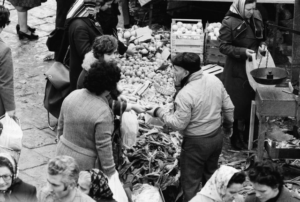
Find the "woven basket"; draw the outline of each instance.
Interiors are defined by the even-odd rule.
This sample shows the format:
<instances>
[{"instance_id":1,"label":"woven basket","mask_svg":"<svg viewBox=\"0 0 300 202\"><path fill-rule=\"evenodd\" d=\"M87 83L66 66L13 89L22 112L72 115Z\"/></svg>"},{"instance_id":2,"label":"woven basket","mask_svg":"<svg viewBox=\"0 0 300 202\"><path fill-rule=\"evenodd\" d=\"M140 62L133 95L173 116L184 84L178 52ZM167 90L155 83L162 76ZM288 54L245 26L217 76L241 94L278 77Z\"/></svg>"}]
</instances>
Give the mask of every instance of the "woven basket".
<instances>
[{"instance_id":1,"label":"woven basket","mask_svg":"<svg viewBox=\"0 0 300 202\"><path fill-rule=\"evenodd\" d=\"M164 95L168 95L168 96L173 94L177 91L174 89L167 89L167 88L166 86L162 86L155 82L153 82L153 85L157 92L158 92Z\"/></svg>"}]
</instances>

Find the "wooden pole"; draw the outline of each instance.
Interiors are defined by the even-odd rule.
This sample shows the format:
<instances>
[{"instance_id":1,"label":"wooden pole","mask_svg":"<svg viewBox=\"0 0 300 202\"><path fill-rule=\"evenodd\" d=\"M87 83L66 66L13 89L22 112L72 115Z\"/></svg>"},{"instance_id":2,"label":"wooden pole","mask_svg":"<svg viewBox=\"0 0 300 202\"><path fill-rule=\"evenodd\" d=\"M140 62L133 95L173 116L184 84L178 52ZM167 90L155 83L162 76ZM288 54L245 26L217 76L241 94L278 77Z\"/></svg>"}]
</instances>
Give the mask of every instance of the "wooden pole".
<instances>
[{"instance_id":1,"label":"wooden pole","mask_svg":"<svg viewBox=\"0 0 300 202\"><path fill-rule=\"evenodd\" d=\"M300 35L293 34L292 53L292 82L297 82L299 78L300 64ZM293 30L300 30L300 0L295 0L294 9Z\"/></svg>"}]
</instances>

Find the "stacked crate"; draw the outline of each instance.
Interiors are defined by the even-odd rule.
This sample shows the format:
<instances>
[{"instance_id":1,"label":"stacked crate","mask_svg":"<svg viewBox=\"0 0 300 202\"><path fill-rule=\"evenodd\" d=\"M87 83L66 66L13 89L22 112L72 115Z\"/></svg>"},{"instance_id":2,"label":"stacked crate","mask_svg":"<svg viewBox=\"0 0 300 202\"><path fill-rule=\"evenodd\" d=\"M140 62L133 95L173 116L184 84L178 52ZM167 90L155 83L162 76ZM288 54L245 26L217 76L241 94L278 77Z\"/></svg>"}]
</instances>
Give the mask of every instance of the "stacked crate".
<instances>
[{"instance_id":1,"label":"stacked crate","mask_svg":"<svg viewBox=\"0 0 300 202\"><path fill-rule=\"evenodd\" d=\"M203 31L201 34L194 35L190 34L183 34L177 35L179 34L173 34L175 33L172 29L171 32L171 54L174 55L177 53L184 52L191 52L199 54L202 62L203 60L204 38L205 35ZM192 25L196 24L202 20L186 19L172 19L172 22L171 27L177 24L177 22L188 23Z\"/></svg>"}]
</instances>

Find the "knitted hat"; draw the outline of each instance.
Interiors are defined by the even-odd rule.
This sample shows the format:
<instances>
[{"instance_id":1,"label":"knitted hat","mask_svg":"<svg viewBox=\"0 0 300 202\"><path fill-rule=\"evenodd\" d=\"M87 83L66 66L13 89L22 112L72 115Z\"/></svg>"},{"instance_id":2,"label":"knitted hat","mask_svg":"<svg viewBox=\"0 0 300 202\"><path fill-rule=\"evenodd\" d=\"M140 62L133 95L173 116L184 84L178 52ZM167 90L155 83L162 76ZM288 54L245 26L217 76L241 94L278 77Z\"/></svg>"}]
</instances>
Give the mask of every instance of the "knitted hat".
<instances>
[{"instance_id":1,"label":"knitted hat","mask_svg":"<svg viewBox=\"0 0 300 202\"><path fill-rule=\"evenodd\" d=\"M200 70L201 69L200 64L201 66L201 61L199 55L195 54L197 53L182 52L184 53L179 53L173 57L172 58L172 64L180 67L190 72L190 74L191 74Z\"/></svg>"}]
</instances>

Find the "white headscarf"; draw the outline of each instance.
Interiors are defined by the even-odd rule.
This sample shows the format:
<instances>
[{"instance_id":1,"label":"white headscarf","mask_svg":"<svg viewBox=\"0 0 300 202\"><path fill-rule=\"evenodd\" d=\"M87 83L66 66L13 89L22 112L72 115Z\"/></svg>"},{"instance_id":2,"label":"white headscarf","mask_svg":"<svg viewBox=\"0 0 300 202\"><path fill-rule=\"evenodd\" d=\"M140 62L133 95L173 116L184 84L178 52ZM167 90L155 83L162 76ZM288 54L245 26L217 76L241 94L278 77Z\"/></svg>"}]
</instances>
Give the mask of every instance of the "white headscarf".
<instances>
[{"instance_id":1,"label":"white headscarf","mask_svg":"<svg viewBox=\"0 0 300 202\"><path fill-rule=\"evenodd\" d=\"M66 20L67 19L68 19L76 17L87 17L91 15L94 15L96 6L96 0L76 0L74 4L72 6L68 12Z\"/></svg>"},{"instance_id":2,"label":"white headscarf","mask_svg":"<svg viewBox=\"0 0 300 202\"><path fill-rule=\"evenodd\" d=\"M235 173L240 172L236 169L228 166L223 165L217 170L216 170L212 176L199 193L214 200L218 202L222 202L225 196L227 188L228 183L232 177Z\"/></svg>"},{"instance_id":3,"label":"white headscarf","mask_svg":"<svg viewBox=\"0 0 300 202\"><path fill-rule=\"evenodd\" d=\"M245 4L246 0L233 0L233 2L229 10L234 13L239 15L243 18L245 18L245 14L244 10L245 8Z\"/></svg>"}]
</instances>

